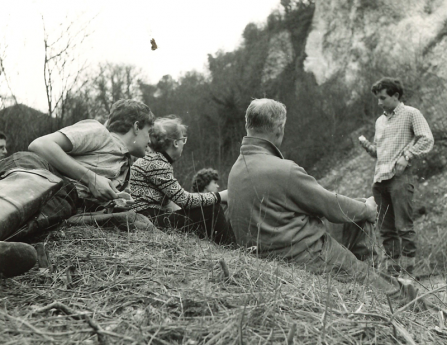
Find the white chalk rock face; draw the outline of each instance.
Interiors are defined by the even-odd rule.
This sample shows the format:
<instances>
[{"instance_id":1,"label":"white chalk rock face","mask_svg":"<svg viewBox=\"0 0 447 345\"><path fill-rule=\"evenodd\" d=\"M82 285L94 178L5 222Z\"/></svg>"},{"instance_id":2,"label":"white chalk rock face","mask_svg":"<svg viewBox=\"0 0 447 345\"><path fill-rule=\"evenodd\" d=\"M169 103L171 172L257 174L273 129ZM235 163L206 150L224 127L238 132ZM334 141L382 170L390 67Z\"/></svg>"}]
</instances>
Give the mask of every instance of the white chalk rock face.
<instances>
[{"instance_id":1,"label":"white chalk rock face","mask_svg":"<svg viewBox=\"0 0 447 345\"><path fill-rule=\"evenodd\" d=\"M371 80L365 80L368 71L385 75L391 71L401 71L401 73L422 73L427 77L434 74L440 77L447 77L447 64L444 56L447 34L447 0L316 0L316 6L311 29L305 48L307 57L304 63L305 70L313 74L320 85L333 76L341 77L348 86L370 85Z\"/></svg>"},{"instance_id":2,"label":"white chalk rock face","mask_svg":"<svg viewBox=\"0 0 447 345\"><path fill-rule=\"evenodd\" d=\"M272 37L269 42L269 49L266 61L263 69L262 82L264 83L269 81L278 77L291 62L293 62L294 56L294 51L290 32L285 30L285 31L280 32Z\"/></svg>"}]
</instances>

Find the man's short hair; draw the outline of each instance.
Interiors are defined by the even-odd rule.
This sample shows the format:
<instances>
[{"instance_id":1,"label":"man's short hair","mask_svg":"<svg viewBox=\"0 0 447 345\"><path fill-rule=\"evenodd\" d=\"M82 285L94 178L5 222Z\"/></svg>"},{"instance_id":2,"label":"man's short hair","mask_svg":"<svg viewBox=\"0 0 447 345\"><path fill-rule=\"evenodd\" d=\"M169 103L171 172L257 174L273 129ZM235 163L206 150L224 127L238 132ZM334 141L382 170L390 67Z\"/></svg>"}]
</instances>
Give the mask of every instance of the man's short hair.
<instances>
[{"instance_id":1,"label":"man's short hair","mask_svg":"<svg viewBox=\"0 0 447 345\"><path fill-rule=\"evenodd\" d=\"M192 183L192 191L195 192L203 192L206 186L208 186L214 179L214 181L218 181L219 180L219 176L218 171L215 170L211 168L205 168L200 170L193 176Z\"/></svg>"},{"instance_id":2,"label":"man's short hair","mask_svg":"<svg viewBox=\"0 0 447 345\"><path fill-rule=\"evenodd\" d=\"M112 105L111 111L106 126L109 131L122 134L126 134L133 126L135 122L138 122L138 126L141 130L146 125L152 126L154 122L155 117L148 106L141 102L128 99L124 99L116 102Z\"/></svg>"},{"instance_id":3,"label":"man's short hair","mask_svg":"<svg viewBox=\"0 0 447 345\"><path fill-rule=\"evenodd\" d=\"M262 99L254 99L250 104L247 109L245 117L246 121L246 129L261 133L269 133L274 131L283 125L286 119L286 106L283 104L274 100L264 98Z\"/></svg>"},{"instance_id":4,"label":"man's short hair","mask_svg":"<svg viewBox=\"0 0 447 345\"><path fill-rule=\"evenodd\" d=\"M6 135L2 132L0 130L0 140L7 140L7 139Z\"/></svg>"},{"instance_id":5,"label":"man's short hair","mask_svg":"<svg viewBox=\"0 0 447 345\"><path fill-rule=\"evenodd\" d=\"M398 99L400 100L403 94L403 87L402 83L399 79L387 77L381 79L372 85L371 90L371 92L375 95L376 95L385 89L388 96L392 96L398 93Z\"/></svg>"},{"instance_id":6,"label":"man's short hair","mask_svg":"<svg viewBox=\"0 0 447 345\"><path fill-rule=\"evenodd\" d=\"M182 120L175 115L168 115L168 116L156 119L153 126L150 131L150 140L149 147L157 152L163 152L167 150L171 142L175 140L181 139L186 133L187 125L182 124Z\"/></svg>"}]
</instances>

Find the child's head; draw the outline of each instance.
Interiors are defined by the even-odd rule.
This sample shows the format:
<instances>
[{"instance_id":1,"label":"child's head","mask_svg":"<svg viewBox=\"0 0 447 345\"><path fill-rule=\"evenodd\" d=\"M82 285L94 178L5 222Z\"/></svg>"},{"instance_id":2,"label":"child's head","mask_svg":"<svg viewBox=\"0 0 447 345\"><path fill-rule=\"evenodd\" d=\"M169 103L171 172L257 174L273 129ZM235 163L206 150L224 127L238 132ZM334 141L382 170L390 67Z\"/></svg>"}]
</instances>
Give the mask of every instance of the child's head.
<instances>
[{"instance_id":1,"label":"child's head","mask_svg":"<svg viewBox=\"0 0 447 345\"><path fill-rule=\"evenodd\" d=\"M207 169L202 169L197 172L194 176L192 182L192 188L193 192L218 192L219 188L217 181L219 180L219 176L217 171L208 167Z\"/></svg>"}]
</instances>

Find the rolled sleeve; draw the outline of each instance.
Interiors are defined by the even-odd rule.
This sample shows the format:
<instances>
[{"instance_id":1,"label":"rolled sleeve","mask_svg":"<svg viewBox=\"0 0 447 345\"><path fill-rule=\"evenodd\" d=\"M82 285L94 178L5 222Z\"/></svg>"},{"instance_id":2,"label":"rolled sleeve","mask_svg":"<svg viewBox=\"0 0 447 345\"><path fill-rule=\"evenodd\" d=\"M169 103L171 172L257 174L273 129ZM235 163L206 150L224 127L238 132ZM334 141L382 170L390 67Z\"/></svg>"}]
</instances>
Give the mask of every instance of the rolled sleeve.
<instances>
[{"instance_id":1,"label":"rolled sleeve","mask_svg":"<svg viewBox=\"0 0 447 345\"><path fill-rule=\"evenodd\" d=\"M67 153L72 155L83 154L90 152L93 152L103 147L105 142L110 141L110 134L106 128L96 120L84 120L70 126L60 129L59 132L65 135L69 139L73 146L72 150Z\"/></svg>"},{"instance_id":2,"label":"rolled sleeve","mask_svg":"<svg viewBox=\"0 0 447 345\"><path fill-rule=\"evenodd\" d=\"M422 158L428 154L432 149L434 145L434 138L430 128L426 120L423 116L420 111L414 111L412 118L412 125L415 137L415 143L406 151L407 155L411 158Z\"/></svg>"}]
</instances>

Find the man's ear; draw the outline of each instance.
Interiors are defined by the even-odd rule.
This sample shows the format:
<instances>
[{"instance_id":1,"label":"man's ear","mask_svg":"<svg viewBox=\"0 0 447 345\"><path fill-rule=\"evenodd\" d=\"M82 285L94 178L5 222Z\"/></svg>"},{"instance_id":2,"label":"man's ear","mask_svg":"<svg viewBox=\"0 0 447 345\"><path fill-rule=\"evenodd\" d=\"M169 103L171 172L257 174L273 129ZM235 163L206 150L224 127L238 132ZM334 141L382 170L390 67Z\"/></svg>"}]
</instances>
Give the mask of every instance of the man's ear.
<instances>
[{"instance_id":1,"label":"man's ear","mask_svg":"<svg viewBox=\"0 0 447 345\"><path fill-rule=\"evenodd\" d=\"M173 140L173 145L176 149L177 148L179 147L178 142L178 140Z\"/></svg>"},{"instance_id":2,"label":"man's ear","mask_svg":"<svg viewBox=\"0 0 447 345\"><path fill-rule=\"evenodd\" d=\"M137 120L133 125L134 134L137 135L139 130L139 126L138 126L139 124Z\"/></svg>"}]
</instances>

